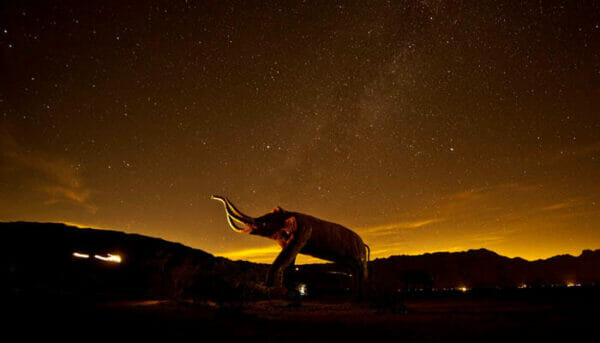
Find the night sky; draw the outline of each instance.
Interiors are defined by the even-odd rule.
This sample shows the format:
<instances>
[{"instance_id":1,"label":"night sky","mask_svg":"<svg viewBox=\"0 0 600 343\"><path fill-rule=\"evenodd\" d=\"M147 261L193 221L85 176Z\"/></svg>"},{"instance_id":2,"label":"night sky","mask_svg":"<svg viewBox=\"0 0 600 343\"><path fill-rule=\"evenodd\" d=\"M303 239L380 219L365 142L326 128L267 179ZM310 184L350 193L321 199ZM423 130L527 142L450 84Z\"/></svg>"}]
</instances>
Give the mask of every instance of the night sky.
<instances>
[{"instance_id":1,"label":"night sky","mask_svg":"<svg viewBox=\"0 0 600 343\"><path fill-rule=\"evenodd\" d=\"M311 1L187 1L130 3L123 1L3 1L0 7L0 221L51 221L144 234L174 241L218 255L264 262L272 261L280 247L264 238L235 233L227 227L223 205L208 198L212 194L227 195L239 209L257 217L278 206L343 224L359 233L371 248L371 257L486 248L504 255L534 259L600 247L600 1L373 1L369 2Z\"/></svg>"}]
</instances>

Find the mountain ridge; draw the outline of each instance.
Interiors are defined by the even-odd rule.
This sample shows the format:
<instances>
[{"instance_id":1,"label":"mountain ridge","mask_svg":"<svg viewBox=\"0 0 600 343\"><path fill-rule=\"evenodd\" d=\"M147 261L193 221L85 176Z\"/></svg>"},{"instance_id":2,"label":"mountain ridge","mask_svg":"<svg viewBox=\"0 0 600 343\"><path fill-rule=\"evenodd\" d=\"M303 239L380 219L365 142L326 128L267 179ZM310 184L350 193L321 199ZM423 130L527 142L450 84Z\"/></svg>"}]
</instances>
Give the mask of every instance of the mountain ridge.
<instances>
[{"instance_id":1,"label":"mountain ridge","mask_svg":"<svg viewBox=\"0 0 600 343\"><path fill-rule=\"evenodd\" d=\"M392 255L385 257L380 257L370 260L371 262L381 260L404 257L410 257L434 255L449 254L482 253L490 253L497 256L513 260L520 260L528 262L537 262L550 260L555 258L566 257L570 257L577 258L581 257L587 253L600 253L600 248L596 249L586 248L587 249L582 249L580 255L574 255L567 253L554 255L549 257L530 260L519 256L511 257L506 256L489 249L481 247L483 248L475 248L459 251L440 251L430 252L414 255L406 255L402 254L396 255ZM99 232L110 232L123 234L141 238L148 238L182 246L191 249L204 252L214 257L219 257L207 251L198 248L194 248L180 242L170 241L163 238L144 235L136 233L130 233L113 229L88 227L59 222L41 222L19 221L0 221L0 225L5 224L26 224L57 225L79 230L89 230ZM234 261L244 261L256 264L265 264L243 260L233 260L229 258L221 257Z\"/></svg>"},{"instance_id":2,"label":"mountain ridge","mask_svg":"<svg viewBox=\"0 0 600 343\"><path fill-rule=\"evenodd\" d=\"M37 291L61 293L107 293L122 296L228 299L235 298L255 298L264 295L265 289L263 283L269 265L217 257L208 252L158 238L112 230L76 227L61 223L0 222L0 231L5 243L0 252L0 272L10 281L2 285L9 291ZM584 249L578 257L566 254L530 261L517 257L511 258L483 248L457 252L437 252L418 255L395 255L385 258L378 258L369 262L370 288L381 293L402 291L486 288L558 287L579 285L592 286L600 285L600 250ZM288 272L289 286L308 284L312 290L321 290L325 293L348 288L350 273L342 267L331 263L300 265ZM122 262L113 264L100 259L111 254L118 255ZM75 253L89 257L80 259Z\"/></svg>"}]
</instances>

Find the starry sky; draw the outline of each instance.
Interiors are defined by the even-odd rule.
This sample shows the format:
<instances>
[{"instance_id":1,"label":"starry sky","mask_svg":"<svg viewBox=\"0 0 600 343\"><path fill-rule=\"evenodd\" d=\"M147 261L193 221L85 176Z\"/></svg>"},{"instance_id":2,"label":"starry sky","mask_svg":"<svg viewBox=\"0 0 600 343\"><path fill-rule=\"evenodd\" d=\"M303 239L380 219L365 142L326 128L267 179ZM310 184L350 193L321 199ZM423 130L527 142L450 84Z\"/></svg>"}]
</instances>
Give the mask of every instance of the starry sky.
<instances>
[{"instance_id":1,"label":"starry sky","mask_svg":"<svg viewBox=\"0 0 600 343\"><path fill-rule=\"evenodd\" d=\"M158 237L231 258L271 263L279 248L272 240L232 232L227 226L222 204L208 199L211 194L224 194L248 215L259 216L278 206L343 224L359 233L371 248L371 257L486 248L507 256L534 259L600 247L600 3L596 1L186 1L3 1L0 8L0 220L55 221L82 226L112 229Z\"/></svg>"}]
</instances>

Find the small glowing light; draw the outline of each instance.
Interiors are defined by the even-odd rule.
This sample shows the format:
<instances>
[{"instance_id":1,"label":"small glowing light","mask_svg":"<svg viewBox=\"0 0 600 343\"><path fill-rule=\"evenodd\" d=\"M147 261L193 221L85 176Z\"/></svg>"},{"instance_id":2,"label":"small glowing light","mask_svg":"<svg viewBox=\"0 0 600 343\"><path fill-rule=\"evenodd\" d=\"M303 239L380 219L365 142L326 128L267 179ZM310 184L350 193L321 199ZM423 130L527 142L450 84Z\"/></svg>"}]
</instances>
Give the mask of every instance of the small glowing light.
<instances>
[{"instance_id":1,"label":"small glowing light","mask_svg":"<svg viewBox=\"0 0 600 343\"><path fill-rule=\"evenodd\" d=\"M571 282L568 282L566 286L569 287L575 287L575 283Z\"/></svg>"},{"instance_id":2,"label":"small glowing light","mask_svg":"<svg viewBox=\"0 0 600 343\"><path fill-rule=\"evenodd\" d=\"M78 252L73 252L72 256L77 258L81 258L85 259L89 258L89 254L82 253Z\"/></svg>"},{"instance_id":3,"label":"small glowing light","mask_svg":"<svg viewBox=\"0 0 600 343\"><path fill-rule=\"evenodd\" d=\"M301 296L305 296L307 293L307 288L306 284L299 284L297 288L298 291Z\"/></svg>"},{"instance_id":4,"label":"small glowing light","mask_svg":"<svg viewBox=\"0 0 600 343\"><path fill-rule=\"evenodd\" d=\"M463 292L463 293L468 291L468 288L464 286L460 287L457 289L462 292Z\"/></svg>"},{"instance_id":5,"label":"small glowing light","mask_svg":"<svg viewBox=\"0 0 600 343\"><path fill-rule=\"evenodd\" d=\"M522 284L517 288L523 289L527 288L527 284Z\"/></svg>"},{"instance_id":6,"label":"small glowing light","mask_svg":"<svg viewBox=\"0 0 600 343\"><path fill-rule=\"evenodd\" d=\"M121 263L122 260L120 256L119 255L107 254L107 256L95 255L94 256L96 259L108 262Z\"/></svg>"}]
</instances>

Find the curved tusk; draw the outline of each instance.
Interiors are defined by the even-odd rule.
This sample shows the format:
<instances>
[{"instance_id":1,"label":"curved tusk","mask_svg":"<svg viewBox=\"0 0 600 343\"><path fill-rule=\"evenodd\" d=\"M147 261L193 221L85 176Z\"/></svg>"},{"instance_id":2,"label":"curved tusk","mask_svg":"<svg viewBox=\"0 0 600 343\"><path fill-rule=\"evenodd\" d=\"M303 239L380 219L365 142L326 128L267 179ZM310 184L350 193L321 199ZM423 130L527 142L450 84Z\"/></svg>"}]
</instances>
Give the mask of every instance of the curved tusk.
<instances>
[{"instance_id":1,"label":"curved tusk","mask_svg":"<svg viewBox=\"0 0 600 343\"><path fill-rule=\"evenodd\" d=\"M226 198L225 199L225 200L230 209L237 217L241 218L245 221L253 223L255 222L254 218L251 217L246 215L240 211Z\"/></svg>"},{"instance_id":2,"label":"curved tusk","mask_svg":"<svg viewBox=\"0 0 600 343\"><path fill-rule=\"evenodd\" d=\"M228 215L235 219L239 222L246 224L255 224L255 219L251 217L244 214L235 207L227 198L220 196L216 195L212 195L210 199L217 200L223 202L226 208Z\"/></svg>"},{"instance_id":3,"label":"curved tusk","mask_svg":"<svg viewBox=\"0 0 600 343\"><path fill-rule=\"evenodd\" d=\"M234 218L231 218L228 214L227 216L227 221L230 227L236 232L241 233L245 232L245 228L241 228L236 225L234 220L231 220Z\"/></svg>"},{"instance_id":4,"label":"curved tusk","mask_svg":"<svg viewBox=\"0 0 600 343\"><path fill-rule=\"evenodd\" d=\"M238 217L233 213L232 212L228 202L226 198L219 196L213 195L212 194L211 199L221 201L224 205L225 208L227 221L230 227L236 232L246 232L245 228L241 228L236 225L236 221L237 222L241 224L246 225L249 224L241 218Z\"/></svg>"}]
</instances>

